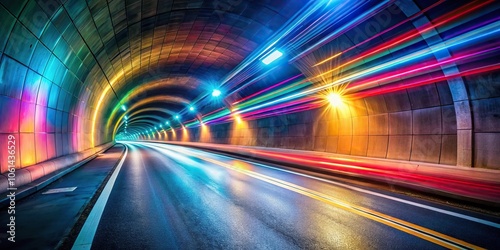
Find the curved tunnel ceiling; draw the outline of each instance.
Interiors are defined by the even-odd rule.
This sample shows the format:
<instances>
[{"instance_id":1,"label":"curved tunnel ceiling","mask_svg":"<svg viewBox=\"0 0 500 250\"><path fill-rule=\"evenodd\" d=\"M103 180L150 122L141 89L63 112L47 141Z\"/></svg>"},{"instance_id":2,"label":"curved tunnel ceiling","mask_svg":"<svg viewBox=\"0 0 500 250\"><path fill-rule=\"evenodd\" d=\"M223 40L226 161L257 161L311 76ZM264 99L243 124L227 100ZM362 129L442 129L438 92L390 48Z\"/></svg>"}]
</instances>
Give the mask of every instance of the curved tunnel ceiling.
<instances>
[{"instance_id":1,"label":"curved tunnel ceiling","mask_svg":"<svg viewBox=\"0 0 500 250\"><path fill-rule=\"evenodd\" d=\"M58 156L84 150L113 140L115 135L124 136L126 131L136 136L161 124L187 127L202 123L226 122L234 118L231 113L253 119L317 108L322 105L325 94L335 91L355 100L443 82L451 85L448 89L439 91L451 97L456 113L467 112L471 118L470 108L459 109L459 101L468 100L467 82L463 78L498 71L498 1L472 1L465 4L448 1L403 0L399 1L241 1L226 0L208 1L186 0L182 1L146 0L22 0L16 1L0 0L1 32L0 43L2 82L1 105L10 109L3 112L14 122L2 123L2 133L19 132L26 142L22 151L34 151L49 145L72 145L68 148L57 146L54 150L25 159L19 164L26 166ZM283 53L279 63L265 64L261 61L278 49ZM214 88L222 92L221 97L210 97ZM420 95L425 99L433 95L422 91ZM457 114L458 123L469 123Z\"/></svg>"}]
</instances>

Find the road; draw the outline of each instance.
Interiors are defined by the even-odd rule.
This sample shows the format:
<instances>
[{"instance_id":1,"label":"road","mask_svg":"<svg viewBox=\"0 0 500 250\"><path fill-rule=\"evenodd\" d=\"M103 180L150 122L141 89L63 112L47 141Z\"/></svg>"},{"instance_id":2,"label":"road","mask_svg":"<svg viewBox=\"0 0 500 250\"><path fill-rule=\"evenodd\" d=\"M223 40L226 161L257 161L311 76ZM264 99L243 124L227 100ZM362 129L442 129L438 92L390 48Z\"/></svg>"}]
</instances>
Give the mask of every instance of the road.
<instances>
[{"instance_id":1,"label":"road","mask_svg":"<svg viewBox=\"0 0 500 250\"><path fill-rule=\"evenodd\" d=\"M140 142L126 142L128 152L122 166L116 170L116 180L110 184L111 188L93 237L92 249L114 249L118 248L139 249L204 249L208 248L227 249L305 249L400 249L479 248L500 249L500 222L498 218L459 209L367 187L355 186L346 182L328 180L274 166L270 166L190 148L165 144Z\"/></svg>"}]
</instances>

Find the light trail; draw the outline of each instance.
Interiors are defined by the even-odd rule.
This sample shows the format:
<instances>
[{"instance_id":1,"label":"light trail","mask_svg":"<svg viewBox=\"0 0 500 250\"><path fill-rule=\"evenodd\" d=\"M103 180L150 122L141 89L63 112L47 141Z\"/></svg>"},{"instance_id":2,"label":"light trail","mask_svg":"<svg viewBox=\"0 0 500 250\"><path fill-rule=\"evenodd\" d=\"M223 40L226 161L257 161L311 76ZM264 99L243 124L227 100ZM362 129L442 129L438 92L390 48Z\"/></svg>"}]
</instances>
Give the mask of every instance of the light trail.
<instances>
[{"instance_id":1,"label":"light trail","mask_svg":"<svg viewBox=\"0 0 500 250\"><path fill-rule=\"evenodd\" d=\"M500 22L497 21L488 25L453 38L441 43L407 55L397 59L357 72L341 78L327 85L317 87L297 93L258 105L242 110L235 112L239 114L269 106L310 95L326 89L332 86L353 81L376 73L390 69L398 65L413 61L420 58L431 55L439 51L443 50L466 43L489 36L496 34L500 31Z\"/></svg>"},{"instance_id":2,"label":"light trail","mask_svg":"<svg viewBox=\"0 0 500 250\"><path fill-rule=\"evenodd\" d=\"M493 0L471 2L434 19L432 22L391 38L387 41L347 58L355 50L407 24L446 1L440 0L382 31L342 51L336 51L327 57L316 62L312 67L320 66L331 60L340 60L339 65L319 73L308 79L301 79L301 73L227 104L227 107L219 108L205 114L199 114L198 118L182 123L187 127L196 127L201 125L199 119L206 124L213 124L231 122L233 115L238 115L247 120L314 109L322 106L320 93L333 87L346 84L349 98L361 98L424 85L457 77L483 73L498 69L497 65L474 65L475 67L456 74L428 77L428 73L439 73L444 68L456 64L476 61L498 51L497 47L478 50L473 46L498 35L500 28L500 17L484 20L474 26L454 31L440 42L421 49L417 49L398 58L386 60L386 56L408 48L423 41L428 37L452 30L464 24L496 10L497 6L490 7ZM227 75L221 84L233 89L226 92L229 95L245 88L270 74L274 68L266 68L257 60L271 52L278 46L286 51L302 51L288 61L293 61L319 48L319 46L334 39L393 4L395 1L384 1L364 11L307 48L302 48L312 39L329 30L329 26L340 21L349 16L346 10L361 9L362 4L357 2L352 5L341 3L322 11L323 4L317 3L307 5L304 13L298 14L261 50L255 52ZM460 53L454 53L452 57L439 61L435 60L434 54L453 49L464 48ZM333 81L319 85L316 80L340 70L344 73ZM377 64L363 68L363 66L375 61L380 60Z\"/></svg>"},{"instance_id":3,"label":"light trail","mask_svg":"<svg viewBox=\"0 0 500 250\"><path fill-rule=\"evenodd\" d=\"M266 175L247 169L242 168L214 159L202 151L186 149L178 146L171 146L148 143L141 143L141 145L155 149L171 157L178 155L175 152L197 158L210 163L248 176L308 197L313 199L353 213L415 236L441 246L451 249L485 249L478 246L418 225L410 222L405 221L371 209L353 204L323 193L289 182Z\"/></svg>"}]
</instances>

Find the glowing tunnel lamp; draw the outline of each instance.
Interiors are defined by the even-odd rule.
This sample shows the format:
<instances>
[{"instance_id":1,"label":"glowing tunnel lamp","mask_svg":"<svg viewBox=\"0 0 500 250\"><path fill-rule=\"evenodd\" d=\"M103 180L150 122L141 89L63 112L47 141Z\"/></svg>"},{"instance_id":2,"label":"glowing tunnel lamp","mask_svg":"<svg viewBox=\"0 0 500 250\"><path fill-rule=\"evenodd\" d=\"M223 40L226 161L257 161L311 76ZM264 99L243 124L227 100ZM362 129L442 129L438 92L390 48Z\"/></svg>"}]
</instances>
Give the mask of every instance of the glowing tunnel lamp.
<instances>
[{"instance_id":1,"label":"glowing tunnel lamp","mask_svg":"<svg viewBox=\"0 0 500 250\"><path fill-rule=\"evenodd\" d=\"M327 99L331 106L336 107L338 107L342 105L343 104L343 100L342 96L338 93L331 93L327 95Z\"/></svg>"},{"instance_id":2,"label":"glowing tunnel lamp","mask_svg":"<svg viewBox=\"0 0 500 250\"><path fill-rule=\"evenodd\" d=\"M170 124L169 121L165 121L167 122L164 124L169 125Z\"/></svg>"},{"instance_id":3,"label":"glowing tunnel lamp","mask_svg":"<svg viewBox=\"0 0 500 250\"><path fill-rule=\"evenodd\" d=\"M125 105L122 105L121 108L123 111L126 111L127 109Z\"/></svg>"},{"instance_id":4,"label":"glowing tunnel lamp","mask_svg":"<svg viewBox=\"0 0 500 250\"><path fill-rule=\"evenodd\" d=\"M190 106L189 109L190 111L194 111L195 110L193 106Z\"/></svg>"},{"instance_id":5,"label":"glowing tunnel lamp","mask_svg":"<svg viewBox=\"0 0 500 250\"><path fill-rule=\"evenodd\" d=\"M177 116L176 114L175 119L179 119L180 118L178 114Z\"/></svg>"},{"instance_id":6,"label":"glowing tunnel lamp","mask_svg":"<svg viewBox=\"0 0 500 250\"><path fill-rule=\"evenodd\" d=\"M263 59L262 60L263 63L267 65L268 65L279 58L284 54L278 50L276 50L274 51Z\"/></svg>"},{"instance_id":7,"label":"glowing tunnel lamp","mask_svg":"<svg viewBox=\"0 0 500 250\"><path fill-rule=\"evenodd\" d=\"M217 97L221 95L221 91L217 89L214 89L212 92L212 96L215 97Z\"/></svg>"},{"instance_id":8,"label":"glowing tunnel lamp","mask_svg":"<svg viewBox=\"0 0 500 250\"><path fill-rule=\"evenodd\" d=\"M235 120L238 124L242 122L242 118L240 116L236 115L235 116Z\"/></svg>"}]
</instances>

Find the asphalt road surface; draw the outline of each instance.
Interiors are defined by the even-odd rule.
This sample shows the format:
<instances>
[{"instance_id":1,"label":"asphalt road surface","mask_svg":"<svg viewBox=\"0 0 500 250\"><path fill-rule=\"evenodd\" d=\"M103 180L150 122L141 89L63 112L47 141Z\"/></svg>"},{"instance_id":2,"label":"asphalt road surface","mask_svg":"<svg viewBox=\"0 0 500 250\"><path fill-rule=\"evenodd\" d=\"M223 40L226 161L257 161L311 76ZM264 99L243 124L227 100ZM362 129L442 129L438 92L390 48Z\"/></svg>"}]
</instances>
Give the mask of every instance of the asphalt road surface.
<instances>
[{"instance_id":1,"label":"asphalt road surface","mask_svg":"<svg viewBox=\"0 0 500 250\"><path fill-rule=\"evenodd\" d=\"M328 180L284 169L190 148L157 143L135 142L125 142L129 150L121 167L116 169L116 180L111 180L109 197L102 208L102 214L93 233L83 232L93 237L92 249L115 249L119 248L136 249L205 249L210 248L237 249L398 249L479 248L500 249L500 219L493 217L442 205L380 190L356 186L344 182Z\"/></svg>"}]
</instances>

